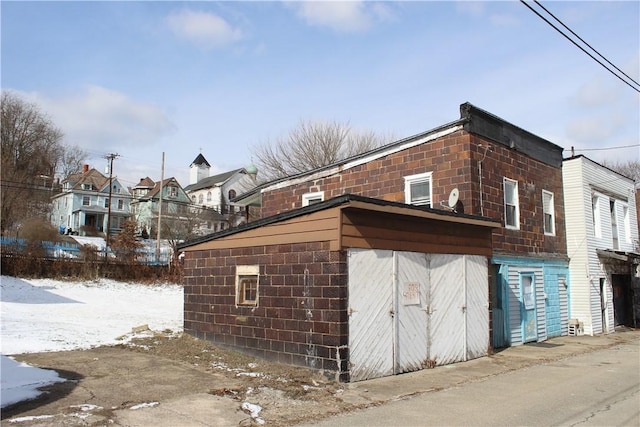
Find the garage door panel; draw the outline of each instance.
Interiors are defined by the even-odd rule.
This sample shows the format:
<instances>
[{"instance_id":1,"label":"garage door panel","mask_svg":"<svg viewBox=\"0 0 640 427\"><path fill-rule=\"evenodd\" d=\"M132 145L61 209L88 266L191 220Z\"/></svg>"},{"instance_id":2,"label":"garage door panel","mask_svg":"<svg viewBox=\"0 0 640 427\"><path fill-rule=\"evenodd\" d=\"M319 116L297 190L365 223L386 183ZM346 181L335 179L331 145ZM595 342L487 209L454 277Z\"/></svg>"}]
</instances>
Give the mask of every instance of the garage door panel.
<instances>
[{"instance_id":1,"label":"garage door panel","mask_svg":"<svg viewBox=\"0 0 640 427\"><path fill-rule=\"evenodd\" d=\"M393 332L391 312L393 308L392 269L392 251L376 250L364 250L350 249L349 254L349 356L351 368L350 373L351 381L357 381L385 376L393 374Z\"/></svg>"}]
</instances>

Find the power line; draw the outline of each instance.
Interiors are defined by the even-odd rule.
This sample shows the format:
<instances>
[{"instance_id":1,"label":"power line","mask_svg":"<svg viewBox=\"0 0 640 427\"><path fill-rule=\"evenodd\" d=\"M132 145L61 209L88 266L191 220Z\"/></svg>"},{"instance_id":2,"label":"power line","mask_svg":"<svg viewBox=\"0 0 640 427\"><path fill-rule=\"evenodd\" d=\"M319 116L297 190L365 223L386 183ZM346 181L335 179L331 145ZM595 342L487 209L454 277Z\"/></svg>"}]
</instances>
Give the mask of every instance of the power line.
<instances>
[{"instance_id":1,"label":"power line","mask_svg":"<svg viewBox=\"0 0 640 427\"><path fill-rule=\"evenodd\" d=\"M538 0L533 1L539 6L559 23L566 29L594 52L601 58L631 81L640 87L640 83L639 83L611 62L599 52L577 34L566 25L558 18L541 4Z\"/></svg>"},{"instance_id":2,"label":"power line","mask_svg":"<svg viewBox=\"0 0 640 427\"><path fill-rule=\"evenodd\" d=\"M599 64L616 77L635 91L640 93L640 88L635 87L601 61L595 57L579 44L541 14L523 0L519 1L563 36ZM611 64L610 62L572 31L563 23L553 15L536 0L533 1L537 4L559 22L580 40L591 49L599 55L606 61ZM638 86L640 86L636 81L632 79L622 72L622 74ZM614 66L615 70L619 70L619 68Z\"/></svg>"},{"instance_id":3,"label":"power line","mask_svg":"<svg viewBox=\"0 0 640 427\"><path fill-rule=\"evenodd\" d=\"M575 150L572 146L571 150L574 151L604 151L618 149L623 149L627 148L640 147L640 144L631 144L633 145L619 146L614 147L594 148L590 148L578 149L577 147ZM567 149L563 150L567 152Z\"/></svg>"}]
</instances>

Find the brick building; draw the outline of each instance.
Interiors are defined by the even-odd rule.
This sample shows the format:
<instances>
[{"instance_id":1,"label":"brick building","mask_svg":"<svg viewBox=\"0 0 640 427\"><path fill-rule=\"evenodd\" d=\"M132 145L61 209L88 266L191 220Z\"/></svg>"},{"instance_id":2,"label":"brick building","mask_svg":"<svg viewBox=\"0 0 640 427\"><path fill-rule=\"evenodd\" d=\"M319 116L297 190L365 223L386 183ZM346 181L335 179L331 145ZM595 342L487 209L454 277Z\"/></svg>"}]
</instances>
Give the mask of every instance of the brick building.
<instances>
[{"instance_id":1,"label":"brick building","mask_svg":"<svg viewBox=\"0 0 640 427\"><path fill-rule=\"evenodd\" d=\"M343 377L358 380L486 355L487 348L515 345L568 333L568 264L564 223L562 175L562 148L467 103L460 106L461 119L365 153L303 174L267 183L246 195L254 204L258 194L263 216L255 222L181 245L185 253L185 330L197 336L281 361L337 371ZM416 326L403 336L399 324ZM341 211L323 218L318 212ZM351 208L335 208L336 200ZM354 208L356 202L366 203L366 207ZM322 274L314 277L311 272L319 268ZM452 318L439 319L447 312Z\"/></svg>"},{"instance_id":2,"label":"brick building","mask_svg":"<svg viewBox=\"0 0 640 427\"><path fill-rule=\"evenodd\" d=\"M263 218L346 193L351 193L384 200L447 209L449 195L455 190L458 194L458 211L499 220L505 226L493 233L493 248L491 294L493 346L500 347L541 340L568 333L568 263L564 222L562 163L562 148L466 102L460 106L460 119L436 128L328 166L267 184L260 188Z\"/></svg>"},{"instance_id":3,"label":"brick building","mask_svg":"<svg viewBox=\"0 0 640 427\"><path fill-rule=\"evenodd\" d=\"M489 335L489 314L487 306L488 259L491 255L491 231L500 224L482 218L350 195L345 195L290 211L186 243L179 248L185 252L185 283L184 330L199 338L235 348L262 358L334 372L338 379L355 381L421 369L428 366L466 360L487 355Z\"/></svg>"}]
</instances>

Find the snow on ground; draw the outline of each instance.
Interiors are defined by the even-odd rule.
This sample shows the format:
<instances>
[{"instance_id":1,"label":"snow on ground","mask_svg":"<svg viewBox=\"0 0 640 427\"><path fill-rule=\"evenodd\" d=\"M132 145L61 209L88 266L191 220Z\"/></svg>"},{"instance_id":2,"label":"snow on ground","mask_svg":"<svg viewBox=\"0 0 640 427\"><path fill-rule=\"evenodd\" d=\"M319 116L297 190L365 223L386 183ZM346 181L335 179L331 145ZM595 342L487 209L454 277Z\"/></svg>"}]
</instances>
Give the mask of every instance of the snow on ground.
<instances>
[{"instance_id":1,"label":"snow on ground","mask_svg":"<svg viewBox=\"0 0 640 427\"><path fill-rule=\"evenodd\" d=\"M0 276L0 320L1 326L0 345L2 377L1 407L39 395L37 388L60 380L53 371L39 369L20 364L5 356L15 354L82 349L103 345L122 343L122 337L132 332L132 328L144 325L155 331L171 330L175 332L183 331L183 288L177 285L150 285L118 282L110 280L71 282L43 279L21 279L8 276Z\"/></svg>"}]
</instances>

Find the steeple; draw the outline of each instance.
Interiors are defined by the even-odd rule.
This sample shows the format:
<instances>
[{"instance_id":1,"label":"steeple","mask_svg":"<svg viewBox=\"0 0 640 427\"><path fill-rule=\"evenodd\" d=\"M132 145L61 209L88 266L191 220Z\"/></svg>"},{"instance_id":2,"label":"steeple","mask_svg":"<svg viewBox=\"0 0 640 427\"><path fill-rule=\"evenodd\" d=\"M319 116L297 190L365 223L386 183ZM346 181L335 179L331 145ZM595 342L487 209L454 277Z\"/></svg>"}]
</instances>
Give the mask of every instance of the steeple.
<instances>
[{"instance_id":1,"label":"steeple","mask_svg":"<svg viewBox=\"0 0 640 427\"><path fill-rule=\"evenodd\" d=\"M210 171L210 165L203 155L200 153L190 165L190 176L189 185L195 184L199 181L205 178L209 177Z\"/></svg>"}]
</instances>

